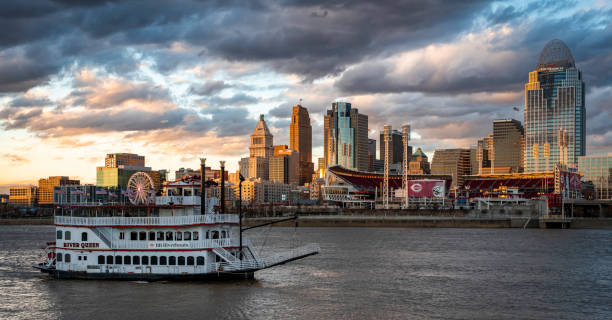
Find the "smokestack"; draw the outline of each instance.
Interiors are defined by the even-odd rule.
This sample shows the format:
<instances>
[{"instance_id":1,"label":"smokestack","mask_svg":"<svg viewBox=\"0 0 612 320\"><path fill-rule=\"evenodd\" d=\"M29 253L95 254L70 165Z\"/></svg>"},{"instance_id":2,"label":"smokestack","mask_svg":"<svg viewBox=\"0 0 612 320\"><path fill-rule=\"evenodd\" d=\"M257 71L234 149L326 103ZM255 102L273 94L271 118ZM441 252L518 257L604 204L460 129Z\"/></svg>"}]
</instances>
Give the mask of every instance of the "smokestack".
<instances>
[{"instance_id":1,"label":"smokestack","mask_svg":"<svg viewBox=\"0 0 612 320\"><path fill-rule=\"evenodd\" d=\"M225 161L220 161L221 177L221 200L220 198L221 204L221 213L224 214L225 214L225 180L224 175Z\"/></svg>"},{"instance_id":2,"label":"smokestack","mask_svg":"<svg viewBox=\"0 0 612 320\"><path fill-rule=\"evenodd\" d=\"M201 200L201 215L203 215L206 213L206 209L205 184L205 164L206 158L200 158L201 162L200 166L201 180L201 196L200 194Z\"/></svg>"}]
</instances>

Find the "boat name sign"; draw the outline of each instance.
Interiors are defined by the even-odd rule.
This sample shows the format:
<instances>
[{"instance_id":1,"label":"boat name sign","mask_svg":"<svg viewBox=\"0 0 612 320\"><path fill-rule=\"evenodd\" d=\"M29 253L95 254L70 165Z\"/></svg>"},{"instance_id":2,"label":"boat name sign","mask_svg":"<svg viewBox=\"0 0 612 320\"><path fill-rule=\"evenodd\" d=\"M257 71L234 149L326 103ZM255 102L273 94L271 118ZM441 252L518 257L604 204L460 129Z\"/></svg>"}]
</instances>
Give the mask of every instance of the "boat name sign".
<instances>
[{"instance_id":1,"label":"boat name sign","mask_svg":"<svg viewBox=\"0 0 612 320\"><path fill-rule=\"evenodd\" d=\"M64 242L64 247L67 248L99 248L100 246L100 244L98 243L86 242Z\"/></svg>"},{"instance_id":2,"label":"boat name sign","mask_svg":"<svg viewBox=\"0 0 612 320\"><path fill-rule=\"evenodd\" d=\"M184 248L190 248L189 243L183 242L148 242L148 247L152 249L165 249Z\"/></svg>"}]
</instances>

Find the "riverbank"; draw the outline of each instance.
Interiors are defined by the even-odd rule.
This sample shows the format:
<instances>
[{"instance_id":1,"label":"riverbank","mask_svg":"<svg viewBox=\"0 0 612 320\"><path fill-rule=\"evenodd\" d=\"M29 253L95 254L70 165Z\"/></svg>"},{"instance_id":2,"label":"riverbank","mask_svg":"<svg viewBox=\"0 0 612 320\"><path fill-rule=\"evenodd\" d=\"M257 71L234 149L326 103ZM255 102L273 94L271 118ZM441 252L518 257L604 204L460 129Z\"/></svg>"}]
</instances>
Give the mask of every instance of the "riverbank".
<instances>
[{"instance_id":1,"label":"riverbank","mask_svg":"<svg viewBox=\"0 0 612 320\"><path fill-rule=\"evenodd\" d=\"M300 216L297 220L298 227L373 227L396 228L541 228L539 218L521 217L481 217L459 216L403 216L393 215L389 216L371 215L314 215L310 216ZM568 227L575 229L612 229L612 218L572 218ZM0 219L0 225L53 225L53 217L44 217L40 218L22 218ZM281 219L278 217L260 217L256 218L246 218L243 222L243 226L247 227L266 223ZM292 220L278 223L272 226L295 227L296 221Z\"/></svg>"}]
</instances>

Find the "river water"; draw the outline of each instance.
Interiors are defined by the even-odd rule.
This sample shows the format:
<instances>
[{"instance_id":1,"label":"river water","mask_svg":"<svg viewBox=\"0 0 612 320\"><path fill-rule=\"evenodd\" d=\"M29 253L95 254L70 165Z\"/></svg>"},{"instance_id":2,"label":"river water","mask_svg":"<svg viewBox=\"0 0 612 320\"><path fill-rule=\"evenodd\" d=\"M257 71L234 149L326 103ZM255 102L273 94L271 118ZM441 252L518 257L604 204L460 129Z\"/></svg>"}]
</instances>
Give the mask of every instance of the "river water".
<instances>
[{"instance_id":1,"label":"river water","mask_svg":"<svg viewBox=\"0 0 612 320\"><path fill-rule=\"evenodd\" d=\"M40 247L54 236L54 228L50 226L0 226L0 319L238 319L532 319L612 319L612 230L468 229L322 228L263 228L247 232L257 247L269 253L309 242L319 242L321 254L256 273L256 280L208 283L132 282L55 280L29 267L39 259Z\"/></svg>"}]
</instances>

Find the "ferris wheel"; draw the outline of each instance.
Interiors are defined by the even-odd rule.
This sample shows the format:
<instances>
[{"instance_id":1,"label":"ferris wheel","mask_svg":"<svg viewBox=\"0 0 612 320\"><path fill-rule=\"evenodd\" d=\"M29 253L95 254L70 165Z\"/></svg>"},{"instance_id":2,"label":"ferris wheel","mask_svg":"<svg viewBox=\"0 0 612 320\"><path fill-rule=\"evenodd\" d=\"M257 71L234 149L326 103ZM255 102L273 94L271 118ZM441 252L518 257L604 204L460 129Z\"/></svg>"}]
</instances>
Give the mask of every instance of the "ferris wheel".
<instances>
[{"instance_id":1,"label":"ferris wheel","mask_svg":"<svg viewBox=\"0 0 612 320\"><path fill-rule=\"evenodd\" d=\"M149 175L144 172L137 172L132 175L129 180L127 186L127 194L129 199L132 204L136 205L143 204L147 204L151 203L154 199L155 193L154 184L152 179Z\"/></svg>"}]
</instances>

